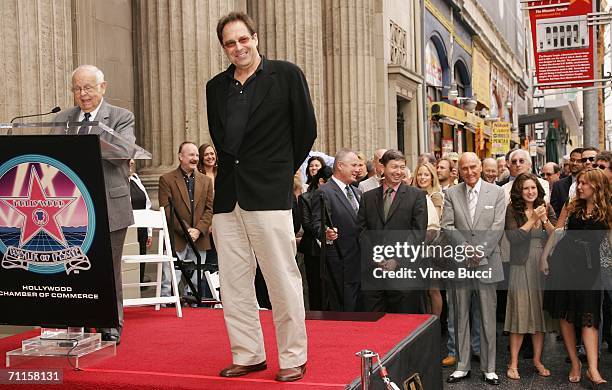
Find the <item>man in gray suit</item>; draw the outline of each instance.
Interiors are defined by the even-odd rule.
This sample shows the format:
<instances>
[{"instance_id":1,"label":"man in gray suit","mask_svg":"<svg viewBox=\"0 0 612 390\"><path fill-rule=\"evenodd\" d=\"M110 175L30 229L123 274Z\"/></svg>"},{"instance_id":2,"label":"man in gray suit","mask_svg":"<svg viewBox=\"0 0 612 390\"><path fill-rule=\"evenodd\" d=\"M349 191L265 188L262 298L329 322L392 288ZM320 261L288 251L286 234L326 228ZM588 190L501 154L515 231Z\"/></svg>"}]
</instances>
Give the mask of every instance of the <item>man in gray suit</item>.
<instances>
[{"instance_id":1,"label":"man in gray suit","mask_svg":"<svg viewBox=\"0 0 612 390\"><path fill-rule=\"evenodd\" d=\"M441 227L448 242L456 247L469 245L482 248L479 256L474 256L467 260L467 264L459 264L471 271L482 271L473 278L458 279L453 282L456 305L458 337L458 362L456 370L448 377L447 382L454 383L470 376L470 339L469 319L470 297L473 289L475 291L480 305L481 321L481 333L480 366L485 382L494 385L499 385L499 379L495 372L496 336L496 283L504 280L499 246L499 242L503 234L506 204L504 191L498 186L488 183L481 179L482 166L477 154L469 152L463 154L459 160L459 170L464 182L447 189Z\"/></svg>"},{"instance_id":2,"label":"man in gray suit","mask_svg":"<svg viewBox=\"0 0 612 390\"><path fill-rule=\"evenodd\" d=\"M128 226L134 223L130 197L128 160L102 160L102 164L105 184L109 226L119 318L119 328L99 328L103 341L115 341L119 344L123 321L123 300L121 276L121 263L122 251ZM77 106L61 112L55 118L55 122L84 121L98 121L113 129L115 133L133 144L135 140L134 131L134 115L128 110L108 104L103 99L107 84L101 70L92 65L81 65L72 72L72 90ZM92 128L84 126L77 129L72 130L73 134L89 134Z\"/></svg>"}]
</instances>

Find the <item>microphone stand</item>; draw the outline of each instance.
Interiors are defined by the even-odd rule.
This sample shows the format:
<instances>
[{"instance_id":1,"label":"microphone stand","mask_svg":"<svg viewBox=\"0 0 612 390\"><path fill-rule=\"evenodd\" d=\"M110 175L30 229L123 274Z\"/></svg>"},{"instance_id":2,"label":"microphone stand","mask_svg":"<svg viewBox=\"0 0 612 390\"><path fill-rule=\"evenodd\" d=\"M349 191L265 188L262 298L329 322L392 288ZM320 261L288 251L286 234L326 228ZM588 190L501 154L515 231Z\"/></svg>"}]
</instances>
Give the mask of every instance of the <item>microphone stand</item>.
<instances>
[{"instance_id":1,"label":"microphone stand","mask_svg":"<svg viewBox=\"0 0 612 390\"><path fill-rule=\"evenodd\" d=\"M19 116L12 118L10 122L8 123L13 124L14 120L32 117L43 116L60 112L61 108L57 106L50 111L46 113L33 114L27 115ZM13 128L11 128L7 131L7 135L12 135L13 131Z\"/></svg>"}]
</instances>

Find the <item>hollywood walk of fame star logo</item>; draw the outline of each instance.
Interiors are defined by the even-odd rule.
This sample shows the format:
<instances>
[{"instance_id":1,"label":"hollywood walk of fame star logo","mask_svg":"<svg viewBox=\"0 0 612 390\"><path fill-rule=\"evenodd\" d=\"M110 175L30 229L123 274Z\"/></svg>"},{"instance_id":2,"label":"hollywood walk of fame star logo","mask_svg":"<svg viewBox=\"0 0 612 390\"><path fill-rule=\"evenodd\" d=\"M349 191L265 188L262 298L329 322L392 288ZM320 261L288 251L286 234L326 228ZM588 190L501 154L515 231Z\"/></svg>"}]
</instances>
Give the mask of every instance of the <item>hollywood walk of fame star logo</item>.
<instances>
[{"instance_id":1,"label":"hollywood walk of fame star logo","mask_svg":"<svg viewBox=\"0 0 612 390\"><path fill-rule=\"evenodd\" d=\"M23 216L23 224L21 230L20 248L28 242L42 230L58 242L65 246L68 246L64 236L56 217L77 198L71 197L49 197L43 189L36 169L32 167L31 172L28 193L27 197L5 197L0 200Z\"/></svg>"}]
</instances>

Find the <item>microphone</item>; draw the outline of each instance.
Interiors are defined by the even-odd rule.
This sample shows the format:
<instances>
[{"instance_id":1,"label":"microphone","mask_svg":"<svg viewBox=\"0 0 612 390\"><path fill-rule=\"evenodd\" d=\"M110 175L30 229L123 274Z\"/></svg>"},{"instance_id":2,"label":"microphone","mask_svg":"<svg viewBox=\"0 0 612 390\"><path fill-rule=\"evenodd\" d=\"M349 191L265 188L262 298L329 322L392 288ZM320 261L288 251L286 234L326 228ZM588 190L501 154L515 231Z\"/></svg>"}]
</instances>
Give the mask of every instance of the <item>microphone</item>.
<instances>
[{"instance_id":1,"label":"microphone","mask_svg":"<svg viewBox=\"0 0 612 390\"><path fill-rule=\"evenodd\" d=\"M42 116L57 113L61 111L61 109L59 106L55 106L50 112L35 114L20 116L15 117L11 119L10 123L12 123L17 119L27 118L29 117Z\"/></svg>"}]
</instances>

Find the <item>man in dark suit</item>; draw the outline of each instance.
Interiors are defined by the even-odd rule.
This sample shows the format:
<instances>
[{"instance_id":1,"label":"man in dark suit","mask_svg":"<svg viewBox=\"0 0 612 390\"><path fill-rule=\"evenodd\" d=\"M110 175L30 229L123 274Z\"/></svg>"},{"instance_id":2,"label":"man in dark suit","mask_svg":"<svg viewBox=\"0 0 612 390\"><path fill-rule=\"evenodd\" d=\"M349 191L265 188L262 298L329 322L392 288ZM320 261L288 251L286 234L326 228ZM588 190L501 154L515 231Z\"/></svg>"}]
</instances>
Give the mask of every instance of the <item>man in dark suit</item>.
<instances>
[{"instance_id":1,"label":"man in dark suit","mask_svg":"<svg viewBox=\"0 0 612 390\"><path fill-rule=\"evenodd\" d=\"M103 340L120 342L120 337L123 325L123 300L121 274L121 262L123 246L128 226L134 223L130 197L128 157L125 161L120 159L102 160L102 165L105 183L110 237L112 253L119 319L119 327L99 329ZM86 121L98 121L109 127L125 141L133 145L135 141L134 130L134 115L128 110L108 104L103 98L107 85L101 70L92 65L81 65L72 72L72 90L77 106L61 112L55 118L55 122ZM84 126L74 131L74 134L89 134L91 128Z\"/></svg>"},{"instance_id":2,"label":"man in dark suit","mask_svg":"<svg viewBox=\"0 0 612 390\"><path fill-rule=\"evenodd\" d=\"M213 235L218 254L224 316L231 346L233 364L220 372L221 377L234 377L266 369L266 358L254 287L256 263L260 266L269 290L277 336L280 370L275 378L279 381L293 381L303 378L307 357L307 341L301 277L295 260L296 250L291 211L293 176L307 156L316 138L316 120L305 76L296 65L283 61L268 60L257 53L258 38L253 20L246 14L233 12L221 18L217 26L217 35L231 66L207 82L206 91L209 131L218 154L218 171L215 181L215 195L213 205Z\"/></svg>"},{"instance_id":3,"label":"man in dark suit","mask_svg":"<svg viewBox=\"0 0 612 390\"><path fill-rule=\"evenodd\" d=\"M335 156L332 178L325 184L320 187L313 199L313 217L312 224L316 237L326 236L326 243L327 273L322 276L326 292L327 302L323 302L323 307L333 311L353 311L357 309L360 287L360 264L359 233L357 218L361 193L358 189L351 185L359 173L359 159L355 153L346 149L342 149ZM322 233L321 226L321 220L324 216L326 221L326 229ZM321 200L322 196L328 211L325 217Z\"/></svg>"},{"instance_id":4,"label":"man in dark suit","mask_svg":"<svg viewBox=\"0 0 612 390\"><path fill-rule=\"evenodd\" d=\"M179 147L178 157L179 161L179 167L161 176L159 180L159 188L158 197L160 206L165 208L168 221L170 221L170 215L169 200L172 199L175 209L187 228L190 237L198 250L203 264L206 259L206 251L211 248L208 231L212 221L213 184L212 179L196 170L199 157L197 146L191 142L183 142ZM195 255L187 242L179 222L175 216L173 228L174 246L178 257L184 261L195 261ZM169 264L164 264L164 282L162 286L162 296L169 295L170 279L169 271L171 272ZM191 278L193 284L197 287L197 276L195 271Z\"/></svg>"},{"instance_id":5,"label":"man in dark suit","mask_svg":"<svg viewBox=\"0 0 612 390\"><path fill-rule=\"evenodd\" d=\"M571 185L575 182L577 174L582 170L582 164L581 160L582 154L582 148L576 148L571 151L570 156L569 163L571 175L557 181L552 187L551 197L550 202L558 218L564 205L568 199Z\"/></svg>"},{"instance_id":6,"label":"man in dark suit","mask_svg":"<svg viewBox=\"0 0 612 390\"><path fill-rule=\"evenodd\" d=\"M402 182L406 165L405 156L399 150L388 150L383 155L380 161L384 165L383 185L363 194L358 214L358 225L361 233L369 231L374 232L387 231L405 231L409 234L408 241L419 246L425 239L428 217L426 196L423 191ZM419 291L390 290L363 291L363 309L368 312L372 311L402 313L422 313L422 302L423 294ZM379 264L381 269L396 270L399 264L396 260L388 260Z\"/></svg>"}]
</instances>

